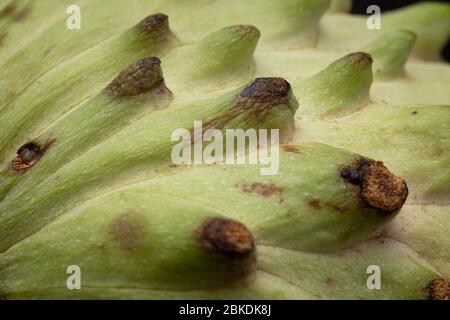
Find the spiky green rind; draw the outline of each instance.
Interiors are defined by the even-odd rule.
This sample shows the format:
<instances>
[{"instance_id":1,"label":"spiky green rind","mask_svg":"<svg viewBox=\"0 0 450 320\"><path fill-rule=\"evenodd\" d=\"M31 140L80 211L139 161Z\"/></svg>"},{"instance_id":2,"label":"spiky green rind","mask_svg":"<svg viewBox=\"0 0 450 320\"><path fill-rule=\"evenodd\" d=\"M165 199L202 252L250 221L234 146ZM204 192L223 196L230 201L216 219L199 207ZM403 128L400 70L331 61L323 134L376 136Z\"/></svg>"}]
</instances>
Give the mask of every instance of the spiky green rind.
<instances>
[{"instance_id":1,"label":"spiky green rind","mask_svg":"<svg viewBox=\"0 0 450 320\"><path fill-rule=\"evenodd\" d=\"M299 82L294 87L295 93L300 97L300 106L302 110L301 114L325 117L341 116L353 112L362 107L368 102L370 86L372 82L372 58L366 53L361 52L348 55L334 62L324 70L310 78Z\"/></svg>"},{"instance_id":2,"label":"spiky green rind","mask_svg":"<svg viewBox=\"0 0 450 320\"><path fill-rule=\"evenodd\" d=\"M106 8L100 0L77 0L82 12L82 29L66 30L68 1L18 1L13 13L0 20L0 86L2 90L0 110L2 179L0 183L0 298L149 298L220 298L247 299L382 298L403 299L446 298L446 292L433 292L433 283L449 277L448 211L449 187L448 125L450 97L449 65L420 59L436 60L449 32L449 5L428 3L381 15L382 30L367 30L367 16L351 16L341 12L343 1L312 1L308 0L268 1L159 0L127 2L111 0ZM174 167L169 155L176 142L169 139L174 129L192 129L195 120L202 120L207 128L277 128L282 130L282 146L279 176L260 176L260 166L201 165ZM167 88L136 97L136 87L117 81L105 88L124 67L152 54L161 57ZM368 157L383 161L387 167L407 181L410 195L403 209L398 213L404 198L387 212L367 205L367 189L358 177L371 168L401 188L380 188L384 191L405 190L402 180ZM147 15L161 11L170 16L172 32L155 42L133 26ZM68 290L65 285L67 265L82 263L82 290ZM381 266L381 290L367 289L368 265ZM230 230L219 226L232 226L242 237L210 237L199 238L199 230ZM249 255L236 260L238 268L223 255L212 255L207 249L220 249L216 253L240 250L245 242ZM29 168L26 163L37 151L27 143L33 141L46 149ZM21 21L13 18L30 3L30 10ZM349 150L341 150L306 141L318 141ZM127 261L135 273L123 272ZM273 76L281 76L293 84L292 93L285 80ZM149 267L150 258L162 262ZM165 253L152 249L156 243ZM255 241L255 247L248 246L250 238ZM386 202L372 202L386 208ZM269 89L263 95L257 88ZM8 4L0 1L0 10ZM269 101L260 98L274 95Z\"/></svg>"},{"instance_id":3,"label":"spiky green rind","mask_svg":"<svg viewBox=\"0 0 450 320\"><path fill-rule=\"evenodd\" d=\"M66 201L71 198L72 204L81 201L88 195L100 191L101 186L121 184L145 177L149 178L170 170L172 149L178 142L171 140L172 133L179 128L193 129L194 121L204 121L204 126L224 130L228 128L254 128L279 129L283 132L292 128L293 117L298 105L290 90L290 86L284 80L280 80L281 91L267 100L260 100L258 88L254 89L258 82L253 83L246 87L228 93L216 98L197 102L190 105L175 106L145 117L134 122L133 126L128 127L101 143L83 152L56 171L52 167L54 157L42 157L36 166L44 166L43 173L49 169L52 173L43 181L41 175L31 173L27 182L29 186L39 184L39 188L18 188L11 191L1 204L2 208L0 215L2 233L1 248L6 248L58 215L49 209L62 205L68 209L71 205ZM21 200L26 198L33 200L26 203ZM22 219L27 219L29 223L22 224ZM48 154L57 150L49 149ZM20 233L14 226L20 227ZM59 140L56 134L53 139ZM78 127L75 122L71 126ZM70 137L76 141L78 137ZM79 139L84 140L82 135ZM111 175L113 169L115 174Z\"/></svg>"},{"instance_id":4,"label":"spiky green rind","mask_svg":"<svg viewBox=\"0 0 450 320\"><path fill-rule=\"evenodd\" d=\"M88 50L50 71L38 81L30 86L12 102L3 101L1 108L3 110L0 122L2 129L2 139L0 143L1 154L10 154L14 151L15 147L26 139L35 135L47 125L78 105L105 86L118 73L128 65L140 59L150 56L161 55L173 42L173 37L168 27L166 15L152 15L139 24L117 37ZM4 75L4 80L16 90L20 88L12 82L18 77L23 77L19 70L14 70L15 76ZM49 92L44 97L41 92ZM3 97L7 96L6 91Z\"/></svg>"}]
</instances>

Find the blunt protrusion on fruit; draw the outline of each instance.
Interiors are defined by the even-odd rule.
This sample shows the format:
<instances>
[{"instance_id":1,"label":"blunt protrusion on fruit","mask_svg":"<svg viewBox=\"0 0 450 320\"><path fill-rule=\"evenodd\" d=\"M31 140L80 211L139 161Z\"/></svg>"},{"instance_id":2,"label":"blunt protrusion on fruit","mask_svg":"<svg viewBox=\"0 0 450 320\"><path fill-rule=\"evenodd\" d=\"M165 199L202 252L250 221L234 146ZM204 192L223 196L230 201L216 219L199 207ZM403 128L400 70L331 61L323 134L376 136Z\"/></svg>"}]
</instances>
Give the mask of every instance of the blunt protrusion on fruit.
<instances>
[{"instance_id":1,"label":"blunt protrusion on fruit","mask_svg":"<svg viewBox=\"0 0 450 320\"><path fill-rule=\"evenodd\" d=\"M164 79L160 65L161 61L156 57L149 57L138 61L129 66L118 75L106 88L106 92L114 97L128 97L140 95L150 92L157 88L164 86Z\"/></svg>"},{"instance_id":2,"label":"blunt protrusion on fruit","mask_svg":"<svg viewBox=\"0 0 450 320\"><path fill-rule=\"evenodd\" d=\"M343 168L340 172L342 178L349 183L360 186L360 196L365 205L376 209L382 214L390 214L400 209L406 201L408 194L408 190L406 182L399 177L393 174L386 168L382 162L370 160L362 159L357 162L355 166Z\"/></svg>"},{"instance_id":3,"label":"blunt protrusion on fruit","mask_svg":"<svg viewBox=\"0 0 450 320\"><path fill-rule=\"evenodd\" d=\"M31 167L38 162L48 148L55 140L51 140L43 145L42 146L35 142L28 142L23 145L17 150L15 158L11 161L11 168L16 171L22 171L27 169Z\"/></svg>"},{"instance_id":4,"label":"blunt protrusion on fruit","mask_svg":"<svg viewBox=\"0 0 450 320\"><path fill-rule=\"evenodd\" d=\"M405 65L416 41L417 36L414 32L407 30L395 30L384 35L377 39L364 49L364 51L370 53L374 60L373 68L374 72L378 77L385 78L393 78L402 76L404 73Z\"/></svg>"},{"instance_id":5,"label":"blunt protrusion on fruit","mask_svg":"<svg viewBox=\"0 0 450 320\"><path fill-rule=\"evenodd\" d=\"M201 244L203 247L226 255L241 256L246 256L251 254L254 250L254 240L250 231L241 223L228 218L218 217L213 217L205 220L200 226L197 231L197 235Z\"/></svg>"},{"instance_id":6,"label":"blunt protrusion on fruit","mask_svg":"<svg viewBox=\"0 0 450 320\"><path fill-rule=\"evenodd\" d=\"M252 100L256 102L268 103L279 102L286 102L292 97L292 93L291 86L285 79L276 77L269 77L265 78L257 78L251 83L243 89L239 96L242 98Z\"/></svg>"},{"instance_id":7,"label":"blunt protrusion on fruit","mask_svg":"<svg viewBox=\"0 0 450 320\"><path fill-rule=\"evenodd\" d=\"M427 287L428 291L428 298L431 300L450 300L450 282L444 279L433 279L428 285Z\"/></svg>"},{"instance_id":8,"label":"blunt protrusion on fruit","mask_svg":"<svg viewBox=\"0 0 450 320\"><path fill-rule=\"evenodd\" d=\"M148 16L139 22L136 27L140 31L144 34L149 37L156 38L162 36L171 34L168 20L168 16L162 13L153 14Z\"/></svg>"}]
</instances>

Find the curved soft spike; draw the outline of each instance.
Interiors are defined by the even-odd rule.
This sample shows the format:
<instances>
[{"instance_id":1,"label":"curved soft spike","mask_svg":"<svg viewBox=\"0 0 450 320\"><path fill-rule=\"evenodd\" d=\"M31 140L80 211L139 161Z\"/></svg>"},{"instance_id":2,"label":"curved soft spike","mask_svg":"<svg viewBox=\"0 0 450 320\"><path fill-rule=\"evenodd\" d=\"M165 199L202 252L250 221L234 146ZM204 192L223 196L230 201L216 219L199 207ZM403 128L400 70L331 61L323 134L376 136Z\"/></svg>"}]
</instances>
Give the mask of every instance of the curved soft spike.
<instances>
[{"instance_id":1,"label":"curved soft spike","mask_svg":"<svg viewBox=\"0 0 450 320\"><path fill-rule=\"evenodd\" d=\"M404 30L398 30L386 34L375 41L363 50L371 55L374 61L373 68L374 76L382 78L394 78L402 76L404 73L404 68L407 60L413 48L417 37L413 32Z\"/></svg>"},{"instance_id":2,"label":"curved soft spike","mask_svg":"<svg viewBox=\"0 0 450 320\"><path fill-rule=\"evenodd\" d=\"M209 35L199 43L194 57L197 61L198 65L194 67L198 69L198 75L203 76L210 76L219 72L226 72L230 69L237 69L241 67L246 67L251 59L260 35L259 29L249 25L238 25L224 28Z\"/></svg>"},{"instance_id":3,"label":"curved soft spike","mask_svg":"<svg viewBox=\"0 0 450 320\"><path fill-rule=\"evenodd\" d=\"M250 79L253 68L253 56L260 34L258 29L249 25L237 25L223 28L208 35L198 43L186 48L182 47L168 55L165 60L168 66L167 74L168 82L181 86L186 86L195 88L207 86L215 86L225 83L229 84L233 82L240 81L244 83Z\"/></svg>"},{"instance_id":4,"label":"curved soft spike","mask_svg":"<svg viewBox=\"0 0 450 320\"><path fill-rule=\"evenodd\" d=\"M343 115L352 112L361 107L364 103L368 102L369 96L369 92L373 77L372 72L372 57L366 53L359 52L348 55L332 63L325 69L310 78L301 81L296 84L294 92L299 99L301 115L310 115L330 117Z\"/></svg>"}]
</instances>

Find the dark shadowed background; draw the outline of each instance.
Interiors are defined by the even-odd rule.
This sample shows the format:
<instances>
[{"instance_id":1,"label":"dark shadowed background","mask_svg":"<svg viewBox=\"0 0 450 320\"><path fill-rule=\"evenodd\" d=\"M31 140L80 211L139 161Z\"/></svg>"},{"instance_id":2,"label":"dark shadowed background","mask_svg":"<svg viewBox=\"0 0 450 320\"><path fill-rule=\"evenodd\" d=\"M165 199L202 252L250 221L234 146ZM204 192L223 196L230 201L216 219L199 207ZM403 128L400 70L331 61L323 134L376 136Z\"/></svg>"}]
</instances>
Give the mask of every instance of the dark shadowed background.
<instances>
[{"instance_id":1,"label":"dark shadowed background","mask_svg":"<svg viewBox=\"0 0 450 320\"><path fill-rule=\"evenodd\" d=\"M385 1L377 0L353 0L352 13L359 14L366 14L366 10L368 6L373 5L378 5L381 9L382 12L391 10L403 7L412 4L422 2L426 2L428 1L408 0L383 0ZM450 42L447 40L447 44L442 52L442 56L450 63ZM439 1L434 2L441 2L448 3L450 0L443 0Z\"/></svg>"}]
</instances>

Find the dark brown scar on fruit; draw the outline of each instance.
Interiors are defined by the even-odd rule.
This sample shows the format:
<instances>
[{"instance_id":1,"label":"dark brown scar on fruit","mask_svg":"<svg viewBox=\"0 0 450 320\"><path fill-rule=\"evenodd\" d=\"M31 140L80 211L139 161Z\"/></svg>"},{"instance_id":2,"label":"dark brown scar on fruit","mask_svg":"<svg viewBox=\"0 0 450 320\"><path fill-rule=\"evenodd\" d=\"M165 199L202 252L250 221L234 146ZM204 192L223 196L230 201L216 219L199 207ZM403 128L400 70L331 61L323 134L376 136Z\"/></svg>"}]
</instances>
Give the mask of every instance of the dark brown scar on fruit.
<instances>
[{"instance_id":1,"label":"dark brown scar on fruit","mask_svg":"<svg viewBox=\"0 0 450 320\"><path fill-rule=\"evenodd\" d=\"M431 300L450 300L450 282L444 279L434 279L428 284L427 288L428 294L428 299Z\"/></svg>"},{"instance_id":2,"label":"dark brown scar on fruit","mask_svg":"<svg viewBox=\"0 0 450 320\"><path fill-rule=\"evenodd\" d=\"M106 93L115 98L122 98L136 96L152 92L170 93L166 87L165 87L163 75L160 66L161 61L156 57L148 57L138 61L130 65L117 76L105 89Z\"/></svg>"},{"instance_id":3,"label":"dark brown scar on fruit","mask_svg":"<svg viewBox=\"0 0 450 320\"><path fill-rule=\"evenodd\" d=\"M136 26L137 30L142 34L149 38L156 39L163 37L172 36L171 30L170 29L167 15L160 13L159 13L148 16L139 22Z\"/></svg>"},{"instance_id":4,"label":"dark brown scar on fruit","mask_svg":"<svg viewBox=\"0 0 450 320\"><path fill-rule=\"evenodd\" d=\"M291 145L282 145L281 148L286 152L301 154L301 152L297 146Z\"/></svg>"},{"instance_id":5,"label":"dark brown scar on fruit","mask_svg":"<svg viewBox=\"0 0 450 320\"><path fill-rule=\"evenodd\" d=\"M17 8L17 7L14 3L10 3L4 7L0 12L0 19L1 19L5 18L14 14Z\"/></svg>"},{"instance_id":6,"label":"dark brown scar on fruit","mask_svg":"<svg viewBox=\"0 0 450 320\"><path fill-rule=\"evenodd\" d=\"M56 140L52 139L53 140L48 140L45 144L41 145L35 142L28 142L23 145L17 150L15 158L11 162L11 168L15 171L23 171L28 169L35 165L42 157L48 149Z\"/></svg>"},{"instance_id":7,"label":"dark brown scar on fruit","mask_svg":"<svg viewBox=\"0 0 450 320\"><path fill-rule=\"evenodd\" d=\"M115 240L124 251L132 251L144 243L144 235L143 222L141 218L135 214L127 212L122 214L117 217L111 222L110 229L111 234Z\"/></svg>"},{"instance_id":8,"label":"dark brown scar on fruit","mask_svg":"<svg viewBox=\"0 0 450 320\"><path fill-rule=\"evenodd\" d=\"M267 198L276 194L278 194L280 198L280 203L284 202L284 189L277 186L273 183L266 183L254 182L256 183L248 184L243 184L241 187L243 192L248 193L255 193L265 198Z\"/></svg>"},{"instance_id":9,"label":"dark brown scar on fruit","mask_svg":"<svg viewBox=\"0 0 450 320\"><path fill-rule=\"evenodd\" d=\"M348 183L360 186L359 197L366 206L376 209L380 214L387 215L392 213L400 209L406 201L408 194L408 188L406 182L399 177L393 174L386 168L382 162L372 160L360 159L351 166L340 169L340 176Z\"/></svg>"},{"instance_id":10,"label":"dark brown scar on fruit","mask_svg":"<svg viewBox=\"0 0 450 320\"><path fill-rule=\"evenodd\" d=\"M253 121L263 122L275 107L290 108L289 103L292 98L292 93L291 86L287 81L282 78L272 77L267 78L257 78L245 87L238 95L233 107L225 114L210 120L205 120L202 127L204 132L209 129L221 129L228 123L239 115L244 115Z\"/></svg>"},{"instance_id":11,"label":"dark brown scar on fruit","mask_svg":"<svg viewBox=\"0 0 450 320\"><path fill-rule=\"evenodd\" d=\"M253 236L249 230L240 222L228 218L220 217L212 217L206 219L198 228L195 233L202 247L222 254L227 256L238 257L249 256L254 252L255 246Z\"/></svg>"},{"instance_id":12,"label":"dark brown scar on fruit","mask_svg":"<svg viewBox=\"0 0 450 320\"><path fill-rule=\"evenodd\" d=\"M310 206L312 209L319 210L323 207L322 206L319 200L317 199L312 199L308 201L309 208Z\"/></svg>"}]
</instances>

